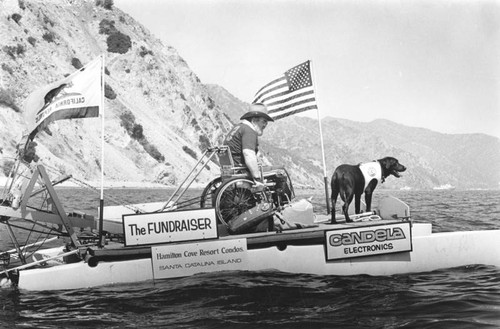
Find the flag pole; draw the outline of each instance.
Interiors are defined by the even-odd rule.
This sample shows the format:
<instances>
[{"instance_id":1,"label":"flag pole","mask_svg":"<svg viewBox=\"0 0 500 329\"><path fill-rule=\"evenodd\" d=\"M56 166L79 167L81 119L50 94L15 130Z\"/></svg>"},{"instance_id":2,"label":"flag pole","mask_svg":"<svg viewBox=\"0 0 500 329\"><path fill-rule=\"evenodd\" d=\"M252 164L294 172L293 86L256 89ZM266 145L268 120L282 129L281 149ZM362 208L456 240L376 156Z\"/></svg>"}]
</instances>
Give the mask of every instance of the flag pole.
<instances>
[{"instance_id":1,"label":"flag pole","mask_svg":"<svg viewBox=\"0 0 500 329\"><path fill-rule=\"evenodd\" d=\"M325 194L325 198L326 204L327 214L330 214L329 191L328 193L328 181L326 169L325 153L321 122L319 106L317 106L317 116L319 128L320 141L322 154L323 171L323 175ZM314 83L315 73L314 68L312 60L310 60L311 68L311 78L314 86L316 87L317 86L315 82ZM318 93L315 89L316 97L316 102L319 103L318 100Z\"/></svg>"},{"instance_id":2,"label":"flag pole","mask_svg":"<svg viewBox=\"0 0 500 329\"><path fill-rule=\"evenodd\" d=\"M104 78L105 76L105 55L103 52L101 55L101 102L100 106L101 126L101 184L100 188L99 217L99 247L103 248L105 244L103 231L103 227L104 199L104 144L104 130L105 126L104 115L104 106L105 84Z\"/></svg>"}]
</instances>

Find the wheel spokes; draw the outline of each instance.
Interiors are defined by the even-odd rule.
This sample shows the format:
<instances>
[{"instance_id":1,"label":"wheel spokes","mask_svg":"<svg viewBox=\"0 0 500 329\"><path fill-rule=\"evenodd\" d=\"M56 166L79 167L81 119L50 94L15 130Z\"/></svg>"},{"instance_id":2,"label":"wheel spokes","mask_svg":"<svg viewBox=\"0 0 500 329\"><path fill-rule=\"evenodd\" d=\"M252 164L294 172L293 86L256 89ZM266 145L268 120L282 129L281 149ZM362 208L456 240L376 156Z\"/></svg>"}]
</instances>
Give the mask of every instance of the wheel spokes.
<instances>
[{"instance_id":1,"label":"wheel spokes","mask_svg":"<svg viewBox=\"0 0 500 329\"><path fill-rule=\"evenodd\" d=\"M231 189L227 189L221 197L221 201L219 206L221 215L223 219L226 223L242 213L255 206L255 199L253 195L249 189L242 187L234 187Z\"/></svg>"}]
</instances>

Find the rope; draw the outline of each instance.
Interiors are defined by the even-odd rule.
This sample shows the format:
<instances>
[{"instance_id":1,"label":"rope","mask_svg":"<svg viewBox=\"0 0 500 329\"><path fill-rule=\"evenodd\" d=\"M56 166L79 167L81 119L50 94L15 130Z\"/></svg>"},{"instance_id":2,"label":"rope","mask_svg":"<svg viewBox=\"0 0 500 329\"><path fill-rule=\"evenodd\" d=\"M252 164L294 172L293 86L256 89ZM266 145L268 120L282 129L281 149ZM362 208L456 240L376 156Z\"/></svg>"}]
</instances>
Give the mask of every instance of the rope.
<instances>
[{"instance_id":1,"label":"rope","mask_svg":"<svg viewBox=\"0 0 500 329\"><path fill-rule=\"evenodd\" d=\"M33 243L29 244L25 244L25 246L21 248L24 254L24 258L26 259L30 257L39 250L41 249L41 248L47 240L51 240L51 242L53 238L48 238L52 231L51 229L49 232L43 232L34 230L32 231L40 233L39 237ZM46 233L46 236L41 243L38 242L43 233ZM10 256L14 259L16 259L20 257L15 253ZM28 253L29 248L35 248L33 247L38 247L29 254ZM11 225L15 227L17 226Z\"/></svg>"},{"instance_id":2,"label":"rope","mask_svg":"<svg viewBox=\"0 0 500 329\"><path fill-rule=\"evenodd\" d=\"M139 207L130 205L126 200L122 198L114 197L107 195L106 199L111 201L128 209L135 213L144 213L147 212ZM99 194L100 192L99 188L93 186L82 180L75 177L71 176L70 180L77 184L78 186L89 190ZM184 208L188 207L195 204L200 203L201 197L202 196L184 200L177 203L175 209ZM64 172L57 168L50 165L44 164L48 171L53 174L60 175L65 174Z\"/></svg>"},{"instance_id":3,"label":"rope","mask_svg":"<svg viewBox=\"0 0 500 329\"><path fill-rule=\"evenodd\" d=\"M112 201L116 204L122 205L123 206L131 210L135 213L142 213L146 212L144 210L139 208L139 207L128 205L125 199L116 198L109 195L107 195L107 199ZM89 189L97 193L100 193L99 189L87 183L76 178L71 177L71 179L81 186Z\"/></svg>"},{"instance_id":4,"label":"rope","mask_svg":"<svg viewBox=\"0 0 500 329\"><path fill-rule=\"evenodd\" d=\"M110 200L131 210L135 213L142 213L146 212L144 210L134 206L128 205L125 199L121 199L113 197L112 197L108 195L106 199ZM79 179L72 176L70 179L75 182L75 183L81 187L88 189L98 194L101 192L98 188L91 185L84 181ZM49 165L44 165L45 167L54 173L59 174L63 174L63 172Z\"/></svg>"},{"instance_id":5,"label":"rope","mask_svg":"<svg viewBox=\"0 0 500 329\"><path fill-rule=\"evenodd\" d=\"M32 267L37 265L54 259L61 258L74 254L78 253L80 249L75 249L75 250L61 254L45 259L44 259L16 267L7 269L1 272L0 271L0 276L12 271L16 271L27 268Z\"/></svg>"},{"instance_id":6,"label":"rope","mask_svg":"<svg viewBox=\"0 0 500 329\"><path fill-rule=\"evenodd\" d=\"M12 224L14 223L10 223L9 222L10 226L23 230L27 230L27 228L18 225ZM55 234L53 233L52 235L60 237L64 236L68 236L67 234L59 233L60 234ZM34 232L43 234L47 231L42 231L34 229L31 230ZM57 232L56 230L53 231Z\"/></svg>"},{"instance_id":7,"label":"rope","mask_svg":"<svg viewBox=\"0 0 500 329\"><path fill-rule=\"evenodd\" d=\"M145 213L145 210L135 206L128 205L126 200L114 197L108 195L107 198L108 199L131 210L135 213ZM181 201L176 204L177 208L184 208L189 206L200 202L201 197L197 197L190 199ZM71 177L71 180L75 181L79 185L94 191L99 192L99 189L77 178Z\"/></svg>"},{"instance_id":8,"label":"rope","mask_svg":"<svg viewBox=\"0 0 500 329\"><path fill-rule=\"evenodd\" d=\"M28 253L26 249L25 255L25 259L26 259L32 256L39 250L40 250L44 243L43 243L42 243L28 255ZM51 230L46 233L46 238L45 236L44 242L48 239L49 236L52 231L53 230ZM38 242L38 241L42 235L42 233L41 232L35 243Z\"/></svg>"}]
</instances>

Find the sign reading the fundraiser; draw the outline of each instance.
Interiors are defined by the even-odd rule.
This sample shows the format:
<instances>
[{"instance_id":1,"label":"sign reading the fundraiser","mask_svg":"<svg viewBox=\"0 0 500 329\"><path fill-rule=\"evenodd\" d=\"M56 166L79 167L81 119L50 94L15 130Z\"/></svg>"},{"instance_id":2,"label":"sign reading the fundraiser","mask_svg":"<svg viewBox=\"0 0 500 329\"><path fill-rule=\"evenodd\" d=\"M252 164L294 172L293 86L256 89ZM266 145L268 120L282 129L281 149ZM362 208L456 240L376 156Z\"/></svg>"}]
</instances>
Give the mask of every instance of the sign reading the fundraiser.
<instances>
[{"instance_id":1,"label":"sign reading the fundraiser","mask_svg":"<svg viewBox=\"0 0 500 329\"><path fill-rule=\"evenodd\" d=\"M218 238L217 227L215 211L212 207L208 209L202 209L182 211L123 215L123 221L125 242L125 246L135 246L198 240Z\"/></svg>"},{"instance_id":2,"label":"sign reading the fundraiser","mask_svg":"<svg viewBox=\"0 0 500 329\"><path fill-rule=\"evenodd\" d=\"M393 253L408 251L412 251L411 230L411 225L409 222L398 223L374 226L370 226L333 230L325 231L326 243L326 260L333 260Z\"/></svg>"},{"instance_id":3,"label":"sign reading the fundraiser","mask_svg":"<svg viewBox=\"0 0 500 329\"><path fill-rule=\"evenodd\" d=\"M176 244L156 246L151 247L152 257L153 275L154 279L159 279L189 276L194 274L220 271L241 270L248 270L247 242L246 239L238 239L234 240L219 240L206 242L183 244Z\"/></svg>"}]
</instances>

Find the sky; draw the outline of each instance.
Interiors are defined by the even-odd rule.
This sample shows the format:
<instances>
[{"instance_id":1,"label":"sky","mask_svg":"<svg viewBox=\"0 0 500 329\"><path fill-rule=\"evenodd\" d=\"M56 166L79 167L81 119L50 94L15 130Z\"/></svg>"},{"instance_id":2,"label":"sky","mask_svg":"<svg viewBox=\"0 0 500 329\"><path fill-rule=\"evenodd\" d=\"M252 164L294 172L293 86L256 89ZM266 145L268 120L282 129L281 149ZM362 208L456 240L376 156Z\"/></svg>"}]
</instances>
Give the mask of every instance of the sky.
<instances>
[{"instance_id":1,"label":"sky","mask_svg":"<svg viewBox=\"0 0 500 329\"><path fill-rule=\"evenodd\" d=\"M173 46L203 83L220 85L244 102L250 102L260 88L289 69L307 60L312 60L313 76L320 117L327 116L365 122L377 119L386 119L409 126L426 128L443 133L484 133L500 138L500 1L492 0L459 1L421 0L406 1L386 0L183 0L114 0L114 5L130 15L147 28L166 45ZM305 115L316 118L316 111L308 111Z\"/></svg>"}]
</instances>

